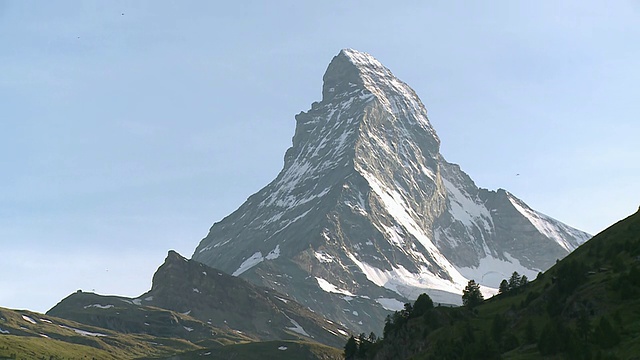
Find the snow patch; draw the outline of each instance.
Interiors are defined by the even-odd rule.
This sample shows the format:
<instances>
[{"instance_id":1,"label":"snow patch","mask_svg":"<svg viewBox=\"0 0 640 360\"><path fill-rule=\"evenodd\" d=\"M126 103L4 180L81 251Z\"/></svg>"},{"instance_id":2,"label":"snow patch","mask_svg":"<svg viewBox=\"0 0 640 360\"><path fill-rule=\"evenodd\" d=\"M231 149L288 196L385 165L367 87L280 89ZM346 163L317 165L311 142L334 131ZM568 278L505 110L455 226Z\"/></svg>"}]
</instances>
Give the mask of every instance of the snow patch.
<instances>
[{"instance_id":1,"label":"snow patch","mask_svg":"<svg viewBox=\"0 0 640 360\"><path fill-rule=\"evenodd\" d=\"M94 304L90 305L84 306L84 309L87 309L92 307L100 309L109 309L114 307L114 305L109 305Z\"/></svg>"},{"instance_id":2,"label":"snow patch","mask_svg":"<svg viewBox=\"0 0 640 360\"><path fill-rule=\"evenodd\" d=\"M277 348L279 349L277 350L279 350L283 351L288 349L287 346L281 346Z\"/></svg>"},{"instance_id":3,"label":"snow patch","mask_svg":"<svg viewBox=\"0 0 640 360\"><path fill-rule=\"evenodd\" d=\"M270 252L269 252L265 258L268 260L272 260L277 259L280 255L280 249L279 244L277 244L275 249L274 249Z\"/></svg>"},{"instance_id":4,"label":"snow patch","mask_svg":"<svg viewBox=\"0 0 640 360\"><path fill-rule=\"evenodd\" d=\"M400 264L390 270L384 270L377 268L359 260L352 253L346 253L349 257L360 269L364 273L368 280L379 286L389 289L408 299L415 299L422 293L427 292L435 302L449 302L458 298L454 303L457 304L461 302L459 297L468 281L451 265L452 270L457 276L451 281L440 277L428 271L427 267L421 267L419 273L413 273L409 271ZM440 290L440 292L433 290Z\"/></svg>"},{"instance_id":5,"label":"snow patch","mask_svg":"<svg viewBox=\"0 0 640 360\"><path fill-rule=\"evenodd\" d=\"M249 258L244 261L243 262L237 270L232 273L233 276L238 276L255 266L264 260L262 253L259 251L255 253Z\"/></svg>"},{"instance_id":6,"label":"snow patch","mask_svg":"<svg viewBox=\"0 0 640 360\"><path fill-rule=\"evenodd\" d=\"M183 327L186 331L190 332L194 331L194 329L190 327L184 326Z\"/></svg>"},{"instance_id":7,"label":"snow patch","mask_svg":"<svg viewBox=\"0 0 640 360\"><path fill-rule=\"evenodd\" d=\"M330 263L334 261L334 257L330 255L323 251L318 251L314 252L314 254L315 258L322 263Z\"/></svg>"},{"instance_id":8,"label":"snow patch","mask_svg":"<svg viewBox=\"0 0 640 360\"><path fill-rule=\"evenodd\" d=\"M96 333L83 330L63 325L58 325L61 327L66 329L71 330L83 336L100 337L104 337L108 336L108 335L100 333Z\"/></svg>"},{"instance_id":9,"label":"snow patch","mask_svg":"<svg viewBox=\"0 0 640 360\"><path fill-rule=\"evenodd\" d=\"M529 269L523 266L518 260L514 258L508 253L504 253L506 260L495 258L490 256L480 259L480 264L476 267L457 267L458 271L464 276L469 279L473 279L479 284L494 288L499 287L500 282L504 279L509 279L514 271L521 275L525 275L530 279L534 279L540 271L539 269Z\"/></svg>"},{"instance_id":10,"label":"snow patch","mask_svg":"<svg viewBox=\"0 0 640 360\"><path fill-rule=\"evenodd\" d=\"M292 327L287 327L287 329L288 329L302 335L309 337L311 337L296 321L292 319L287 316L287 317L294 326Z\"/></svg>"},{"instance_id":11,"label":"snow patch","mask_svg":"<svg viewBox=\"0 0 640 360\"><path fill-rule=\"evenodd\" d=\"M333 293L341 294L349 296L357 296L346 290L341 289L325 280L325 279L318 277L314 277L317 281L320 288L326 292Z\"/></svg>"},{"instance_id":12,"label":"snow patch","mask_svg":"<svg viewBox=\"0 0 640 360\"><path fill-rule=\"evenodd\" d=\"M23 320L24 320L32 324L37 324L37 322L33 319L25 315L22 315Z\"/></svg>"},{"instance_id":13,"label":"snow patch","mask_svg":"<svg viewBox=\"0 0 640 360\"><path fill-rule=\"evenodd\" d=\"M375 300L375 301L381 305L381 306L387 310L394 311L398 311L404 309L404 303L393 298L379 298Z\"/></svg>"}]
</instances>

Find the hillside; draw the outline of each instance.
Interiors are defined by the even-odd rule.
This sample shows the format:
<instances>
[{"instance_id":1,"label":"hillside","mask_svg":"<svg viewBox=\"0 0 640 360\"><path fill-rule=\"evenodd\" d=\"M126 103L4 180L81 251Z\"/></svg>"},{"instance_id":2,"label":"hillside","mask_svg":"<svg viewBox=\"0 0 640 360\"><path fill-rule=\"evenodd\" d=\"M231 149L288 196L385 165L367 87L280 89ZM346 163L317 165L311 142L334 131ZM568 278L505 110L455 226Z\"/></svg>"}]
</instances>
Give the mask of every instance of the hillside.
<instances>
[{"instance_id":1,"label":"hillside","mask_svg":"<svg viewBox=\"0 0 640 360\"><path fill-rule=\"evenodd\" d=\"M353 358L372 359L554 359L639 359L640 352L640 210L597 235L532 282L491 298L475 308L433 308L418 315L410 306L408 311L397 312L389 318L385 326L384 340L371 343L365 339Z\"/></svg>"},{"instance_id":2,"label":"hillside","mask_svg":"<svg viewBox=\"0 0 640 360\"><path fill-rule=\"evenodd\" d=\"M145 308L146 319L142 320L135 316L136 312L122 312L133 316L127 320L111 324L112 327L119 327L121 332L93 326L48 315L25 311L0 308L0 359L22 359L26 360L97 359L104 360L149 359L183 360L196 359L256 359L273 358L283 359L336 360L342 358L342 350L310 341L270 341L262 342L247 338L234 332L217 331L207 334L200 329L189 331L186 325L205 327L187 316L160 309ZM73 298L77 305L80 298L94 300L119 300L115 297L103 297L93 294L85 294ZM137 333L126 333L139 323L147 327L147 332L164 333L165 336ZM107 321L104 315L86 313L85 317ZM184 338L190 336L193 342ZM102 310L94 306L96 311Z\"/></svg>"},{"instance_id":3,"label":"hillside","mask_svg":"<svg viewBox=\"0 0 640 360\"><path fill-rule=\"evenodd\" d=\"M269 341L267 342L256 342L241 344L229 345L222 348L204 349L185 353L168 357L150 358L140 359L141 360L194 360L198 359L217 360L237 359L248 360L276 359L283 360L336 360L343 359L343 350L330 347L316 343L305 342L301 341Z\"/></svg>"},{"instance_id":4,"label":"hillside","mask_svg":"<svg viewBox=\"0 0 640 360\"><path fill-rule=\"evenodd\" d=\"M125 334L56 317L32 312L0 308L0 359L23 359L27 360L36 359L85 359L89 354L92 358L109 360L128 359L151 355L158 356L172 354L177 352L197 349L199 346L181 338L173 338L144 334Z\"/></svg>"}]
</instances>

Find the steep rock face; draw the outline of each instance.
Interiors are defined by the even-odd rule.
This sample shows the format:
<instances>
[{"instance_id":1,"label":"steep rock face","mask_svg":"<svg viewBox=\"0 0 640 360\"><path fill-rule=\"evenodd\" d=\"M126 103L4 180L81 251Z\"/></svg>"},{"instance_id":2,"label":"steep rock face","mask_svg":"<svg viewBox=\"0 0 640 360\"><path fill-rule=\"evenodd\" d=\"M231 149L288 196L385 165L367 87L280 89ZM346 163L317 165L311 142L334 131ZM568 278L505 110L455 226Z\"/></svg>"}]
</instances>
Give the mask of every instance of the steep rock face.
<instances>
[{"instance_id":1,"label":"steep rock face","mask_svg":"<svg viewBox=\"0 0 640 360\"><path fill-rule=\"evenodd\" d=\"M275 180L250 198L236 211L212 227L195 251L193 259L287 294L301 303L359 332L375 330L388 311L400 309L405 301L427 291L436 302L459 303L459 295L469 279L474 278L485 286L494 287L514 270L532 277L588 239L589 235L532 210L520 200L503 190L495 192L478 188L458 166L447 162L439 152L440 141L427 117L426 109L414 91L368 54L346 48L333 58L324 76L323 100L297 115L292 147L286 152L284 168Z\"/></svg>"}]
</instances>

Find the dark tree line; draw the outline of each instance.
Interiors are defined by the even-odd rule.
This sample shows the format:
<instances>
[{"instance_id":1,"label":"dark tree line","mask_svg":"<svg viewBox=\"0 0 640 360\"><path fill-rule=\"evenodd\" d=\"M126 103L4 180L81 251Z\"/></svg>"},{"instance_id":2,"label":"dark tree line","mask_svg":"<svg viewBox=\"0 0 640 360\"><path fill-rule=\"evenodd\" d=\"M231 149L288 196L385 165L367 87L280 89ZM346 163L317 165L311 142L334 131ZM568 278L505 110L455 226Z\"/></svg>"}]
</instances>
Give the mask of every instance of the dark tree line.
<instances>
[{"instance_id":1,"label":"dark tree line","mask_svg":"<svg viewBox=\"0 0 640 360\"><path fill-rule=\"evenodd\" d=\"M529 281L525 274L521 276L518 272L513 272L509 280L503 279L499 286L499 294L516 293L523 287L527 285Z\"/></svg>"}]
</instances>

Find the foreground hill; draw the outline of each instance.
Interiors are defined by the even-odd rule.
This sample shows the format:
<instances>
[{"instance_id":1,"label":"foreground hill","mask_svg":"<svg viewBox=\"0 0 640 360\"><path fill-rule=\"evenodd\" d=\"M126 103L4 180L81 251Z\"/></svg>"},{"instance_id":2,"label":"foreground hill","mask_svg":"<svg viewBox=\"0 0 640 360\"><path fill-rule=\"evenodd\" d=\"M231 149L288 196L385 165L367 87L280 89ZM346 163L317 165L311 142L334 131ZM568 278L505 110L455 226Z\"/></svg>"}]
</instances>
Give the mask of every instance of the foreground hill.
<instances>
[{"instance_id":1,"label":"foreground hill","mask_svg":"<svg viewBox=\"0 0 640 360\"><path fill-rule=\"evenodd\" d=\"M204 349L185 353L168 357L147 358L139 360L199 360L203 359L210 360L225 360L232 359L253 360L274 359L285 360L289 359L294 360L340 360L344 359L343 350L315 343L296 341L269 341L267 342L256 342L233 345L229 345L221 348Z\"/></svg>"},{"instance_id":2,"label":"foreground hill","mask_svg":"<svg viewBox=\"0 0 640 360\"><path fill-rule=\"evenodd\" d=\"M365 340L353 357L367 359L559 359L640 359L640 211L602 232L533 281L491 298L475 308L433 308L418 314L410 308L389 318L385 326L384 340L371 342Z\"/></svg>"},{"instance_id":3,"label":"foreground hill","mask_svg":"<svg viewBox=\"0 0 640 360\"><path fill-rule=\"evenodd\" d=\"M200 347L181 338L171 338L147 334L126 334L48 315L40 314L28 311L23 311L0 308L0 359L8 358L13 359L82 359L89 358L114 360L123 359L131 359L143 356L158 356L196 349Z\"/></svg>"},{"instance_id":4,"label":"foreground hill","mask_svg":"<svg viewBox=\"0 0 640 360\"><path fill-rule=\"evenodd\" d=\"M88 359L111 360L136 359L213 359L283 359L336 360L342 358L342 350L309 341L269 341L265 342L253 341L235 333L220 331L206 335L202 329L187 331L182 326L198 326L196 320L160 309L147 308L145 321L151 325L147 327L147 332L164 333L165 336L136 333L124 333L38 313L0 308L0 359L18 359L31 360L54 359ZM134 328L139 319L134 318L111 325L123 330ZM103 297L93 294L84 294L83 298L95 300L120 300L114 297ZM103 315L94 315L104 320ZM133 313L125 310L126 315ZM185 340L189 336L193 341Z\"/></svg>"}]
</instances>

